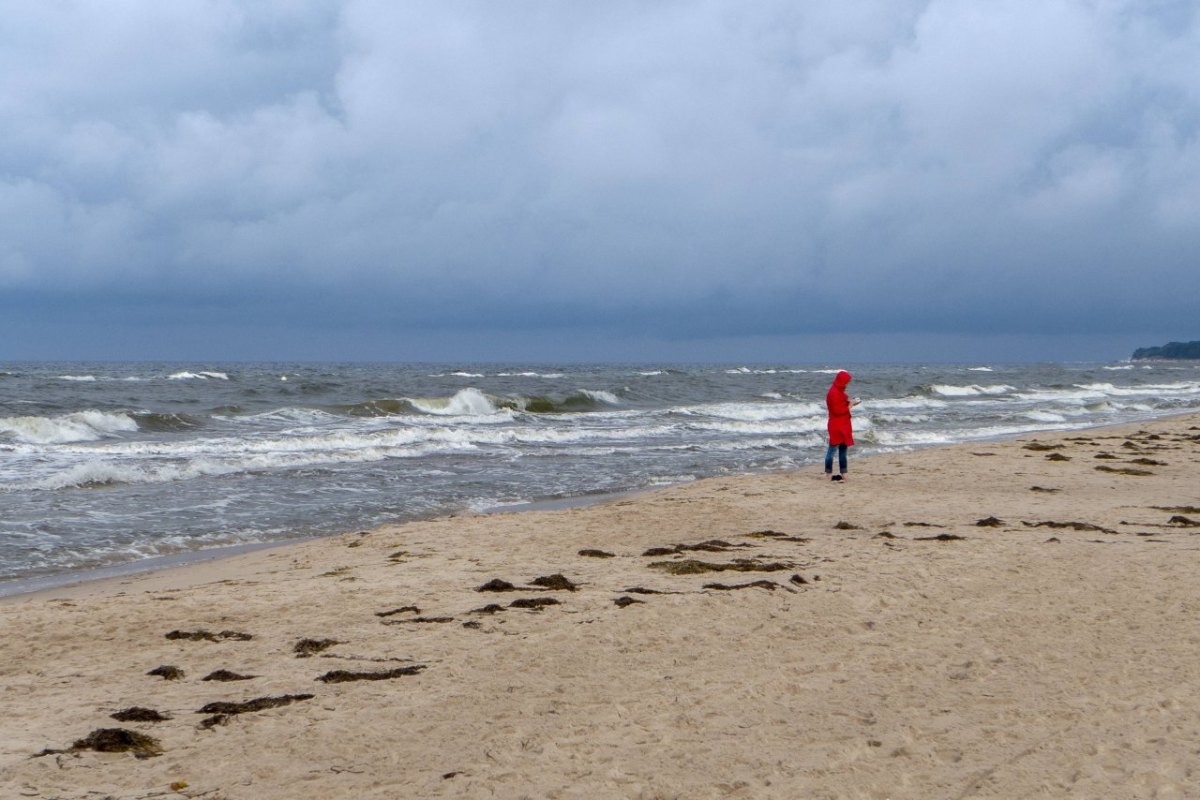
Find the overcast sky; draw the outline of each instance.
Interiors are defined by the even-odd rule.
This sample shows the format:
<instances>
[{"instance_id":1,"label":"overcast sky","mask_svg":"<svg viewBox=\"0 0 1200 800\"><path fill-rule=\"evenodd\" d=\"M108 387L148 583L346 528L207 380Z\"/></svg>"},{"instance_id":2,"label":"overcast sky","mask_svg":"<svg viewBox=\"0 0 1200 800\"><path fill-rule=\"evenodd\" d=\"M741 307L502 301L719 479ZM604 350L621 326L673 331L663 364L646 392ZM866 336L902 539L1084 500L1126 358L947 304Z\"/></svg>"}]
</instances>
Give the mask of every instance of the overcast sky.
<instances>
[{"instance_id":1,"label":"overcast sky","mask_svg":"<svg viewBox=\"0 0 1200 800\"><path fill-rule=\"evenodd\" d=\"M0 359L736 360L740 361L1118 359L1137 346L1200 337L1200 13L1192 0L712 0L691 2L292 0L0 0Z\"/></svg>"}]
</instances>

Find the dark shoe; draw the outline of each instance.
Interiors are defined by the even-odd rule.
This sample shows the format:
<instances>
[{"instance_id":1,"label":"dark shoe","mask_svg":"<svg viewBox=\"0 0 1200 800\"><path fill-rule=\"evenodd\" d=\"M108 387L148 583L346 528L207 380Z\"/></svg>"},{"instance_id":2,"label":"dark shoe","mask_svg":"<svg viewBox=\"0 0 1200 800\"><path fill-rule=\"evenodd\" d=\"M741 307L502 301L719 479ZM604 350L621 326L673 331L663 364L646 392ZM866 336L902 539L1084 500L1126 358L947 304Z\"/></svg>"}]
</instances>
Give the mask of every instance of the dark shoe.
<instances>
[{"instance_id":1,"label":"dark shoe","mask_svg":"<svg viewBox=\"0 0 1200 800\"><path fill-rule=\"evenodd\" d=\"M843 480L843 476L839 474L837 475L832 475L831 477L831 481L841 481Z\"/></svg>"}]
</instances>

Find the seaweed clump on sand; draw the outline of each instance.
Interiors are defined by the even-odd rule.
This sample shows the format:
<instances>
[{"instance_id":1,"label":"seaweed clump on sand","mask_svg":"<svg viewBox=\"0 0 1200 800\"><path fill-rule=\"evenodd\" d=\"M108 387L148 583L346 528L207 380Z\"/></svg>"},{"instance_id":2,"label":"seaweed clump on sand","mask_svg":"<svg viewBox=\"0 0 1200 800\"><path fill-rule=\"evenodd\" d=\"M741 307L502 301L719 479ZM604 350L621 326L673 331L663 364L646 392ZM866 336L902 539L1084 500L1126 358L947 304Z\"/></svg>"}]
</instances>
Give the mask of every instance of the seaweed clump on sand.
<instances>
[{"instance_id":1,"label":"seaweed clump on sand","mask_svg":"<svg viewBox=\"0 0 1200 800\"><path fill-rule=\"evenodd\" d=\"M340 683L367 680L385 680L408 676L415 675L426 669L425 665L412 665L379 672L360 672L341 670L331 671L317 678L317 680L326 683Z\"/></svg>"},{"instance_id":2,"label":"seaweed clump on sand","mask_svg":"<svg viewBox=\"0 0 1200 800\"><path fill-rule=\"evenodd\" d=\"M498 578L493 579L482 585L476 588L476 592L507 592L518 591L518 588L513 584L507 581Z\"/></svg>"},{"instance_id":3,"label":"seaweed clump on sand","mask_svg":"<svg viewBox=\"0 0 1200 800\"><path fill-rule=\"evenodd\" d=\"M634 604L644 604L644 601L638 600L634 598L626 596L622 596L614 599L615 605L619 608L625 608Z\"/></svg>"},{"instance_id":4,"label":"seaweed clump on sand","mask_svg":"<svg viewBox=\"0 0 1200 800\"><path fill-rule=\"evenodd\" d=\"M758 580L751 582L731 585L718 583L710 583L703 586L704 589L723 591L731 591L752 588L760 588L772 591L782 588L786 588L773 581L765 580Z\"/></svg>"},{"instance_id":5,"label":"seaweed clump on sand","mask_svg":"<svg viewBox=\"0 0 1200 800\"><path fill-rule=\"evenodd\" d=\"M731 563L714 563L691 559L686 559L679 561L652 562L649 567L653 569L658 569L673 575L687 575L726 571L745 572L772 572L795 568L795 564L779 562L759 562L747 559L738 559Z\"/></svg>"},{"instance_id":6,"label":"seaweed clump on sand","mask_svg":"<svg viewBox=\"0 0 1200 800\"><path fill-rule=\"evenodd\" d=\"M298 694L294 695L266 696L243 702L235 702L219 701L207 704L195 713L213 714L200 723L202 728L210 728L228 721L229 717L236 715L255 712L288 705L294 702L309 700L313 698L314 694Z\"/></svg>"},{"instance_id":7,"label":"seaweed clump on sand","mask_svg":"<svg viewBox=\"0 0 1200 800\"><path fill-rule=\"evenodd\" d=\"M185 671L173 665L162 665L147 672L146 675L159 676L166 680L177 680L182 679L185 675Z\"/></svg>"},{"instance_id":8,"label":"seaweed clump on sand","mask_svg":"<svg viewBox=\"0 0 1200 800\"><path fill-rule=\"evenodd\" d=\"M1043 521L1035 523L1023 521L1024 526L1033 528L1044 527L1055 529L1069 529L1084 532L1098 532L1110 534L1118 533L1113 530L1092 524L1074 521L1069 522Z\"/></svg>"},{"instance_id":9,"label":"seaweed clump on sand","mask_svg":"<svg viewBox=\"0 0 1200 800\"><path fill-rule=\"evenodd\" d=\"M115 720L125 722L157 722L170 720L172 718L167 716L156 710L142 707L133 706L113 713L109 716Z\"/></svg>"},{"instance_id":10,"label":"seaweed clump on sand","mask_svg":"<svg viewBox=\"0 0 1200 800\"><path fill-rule=\"evenodd\" d=\"M979 520L974 524L979 527L1000 527L1004 525L1003 521L993 516L990 516Z\"/></svg>"},{"instance_id":11,"label":"seaweed clump on sand","mask_svg":"<svg viewBox=\"0 0 1200 800\"><path fill-rule=\"evenodd\" d=\"M321 652L342 642L331 639L302 639L295 644L293 651L298 658L305 658Z\"/></svg>"},{"instance_id":12,"label":"seaweed clump on sand","mask_svg":"<svg viewBox=\"0 0 1200 800\"><path fill-rule=\"evenodd\" d=\"M382 618L404 613L408 613L421 614L421 609L417 606L413 605L409 605L386 611L379 612L375 612L375 616Z\"/></svg>"},{"instance_id":13,"label":"seaweed clump on sand","mask_svg":"<svg viewBox=\"0 0 1200 800\"><path fill-rule=\"evenodd\" d=\"M956 541L965 540L965 537L956 534L942 533L934 536L922 537L914 537L914 541Z\"/></svg>"},{"instance_id":14,"label":"seaweed clump on sand","mask_svg":"<svg viewBox=\"0 0 1200 800\"><path fill-rule=\"evenodd\" d=\"M490 615L504 611L504 607L498 604L489 604L482 607L474 609L468 612L474 614L481 614Z\"/></svg>"},{"instance_id":15,"label":"seaweed clump on sand","mask_svg":"<svg viewBox=\"0 0 1200 800\"><path fill-rule=\"evenodd\" d=\"M231 682L249 680L256 678L257 676L244 675L224 669L219 669L212 672L200 680L206 681Z\"/></svg>"},{"instance_id":16,"label":"seaweed clump on sand","mask_svg":"<svg viewBox=\"0 0 1200 800\"><path fill-rule=\"evenodd\" d=\"M229 630L214 633L203 629L189 632L177 630L170 631L164 636L169 640L207 641L216 642L224 640L249 641L254 637L250 634Z\"/></svg>"},{"instance_id":17,"label":"seaweed clump on sand","mask_svg":"<svg viewBox=\"0 0 1200 800\"><path fill-rule=\"evenodd\" d=\"M525 609L536 611L540 611L545 607L553 605L558 605L559 601L553 598L523 598L513 601L509 606L510 608Z\"/></svg>"},{"instance_id":18,"label":"seaweed clump on sand","mask_svg":"<svg viewBox=\"0 0 1200 800\"><path fill-rule=\"evenodd\" d=\"M782 541L800 543L810 543L811 539L801 536L795 535L791 535L781 532L768 529L769 530L756 531L744 535L748 538L759 539L768 539L774 541Z\"/></svg>"},{"instance_id":19,"label":"seaweed clump on sand","mask_svg":"<svg viewBox=\"0 0 1200 800\"><path fill-rule=\"evenodd\" d=\"M597 549L582 549L578 551L578 555L583 557L604 558L611 558L615 557L615 554Z\"/></svg>"},{"instance_id":20,"label":"seaweed clump on sand","mask_svg":"<svg viewBox=\"0 0 1200 800\"><path fill-rule=\"evenodd\" d=\"M1153 471L1129 467L1112 467L1105 465L1095 466L1095 470L1109 473L1136 476L1150 476L1154 475Z\"/></svg>"},{"instance_id":21,"label":"seaweed clump on sand","mask_svg":"<svg viewBox=\"0 0 1200 800\"><path fill-rule=\"evenodd\" d=\"M642 556L651 557L678 554L686 552L706 552L721 553L737 547L752 547L753 545L744 543L740 544L735 544L719 539L713 539L694 544L677 544L670 547L657 547L646 550Z\"/></svg>"},{"instance_id":22,"label":"seaweed clump on sand","mask_svg":"<svg viewBox=\"0 0 1200 800\"><path fill-rule=\"evenodd\" d=\"M563 575L558 573L547 576L542 576L534 579L529 583L533 586L552 591L577 591L578 586Z\"/></svg>"},{"instance_id":23,"label":"seaweed clump on sand","mask_svg":"<svg viewBox=\"0 0 1200 800\"><path fill-rule=\"evenodd\" d=\"M70 749L64 750L48 749L36 754L35 757L65 753L76 753L86 750L109 753L120 753L129 752L139 759L143 759L161 755L163 750L160 742L155 738L141 733L120 728L101 728L93 731L87 736L74 742Z\"/></svg>"}]
</instances>

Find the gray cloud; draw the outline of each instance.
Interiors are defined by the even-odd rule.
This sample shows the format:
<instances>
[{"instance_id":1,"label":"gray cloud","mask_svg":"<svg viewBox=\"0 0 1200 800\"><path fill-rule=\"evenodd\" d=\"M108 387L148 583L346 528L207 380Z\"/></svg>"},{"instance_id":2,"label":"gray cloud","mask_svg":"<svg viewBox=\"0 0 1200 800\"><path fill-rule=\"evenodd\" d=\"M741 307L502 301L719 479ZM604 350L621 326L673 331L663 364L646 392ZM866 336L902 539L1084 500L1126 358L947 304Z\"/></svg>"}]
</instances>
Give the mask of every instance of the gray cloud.
<instances>
[{"instance_id":1,"label":"gray cloud","mask_svg":"<svg viewBox=\"0 0 1200 800\"><path fill-rule=\"evenodd\" d=\"M49 329L55 309L95 303L101 328L177 313L218 324L243 308L242 326L370 325L383 334L452 329L638 334L669 339L863 333L1149 335L1189 336L1200 287L1200 143L1200 25L1191 3L1071 0L790 3L301 2L37 4L9 10L0 57L0 289Z\"/></svg>"}]
</instances>

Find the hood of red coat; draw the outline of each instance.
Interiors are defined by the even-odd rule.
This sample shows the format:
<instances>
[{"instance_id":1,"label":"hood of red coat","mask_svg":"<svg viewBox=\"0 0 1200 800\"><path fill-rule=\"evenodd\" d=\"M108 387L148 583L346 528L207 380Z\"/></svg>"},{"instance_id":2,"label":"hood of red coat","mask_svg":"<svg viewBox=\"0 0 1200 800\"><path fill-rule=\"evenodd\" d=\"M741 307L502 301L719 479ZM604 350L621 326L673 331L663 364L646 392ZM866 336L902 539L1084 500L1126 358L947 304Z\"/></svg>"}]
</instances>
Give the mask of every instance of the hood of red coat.
<instances>
[{"instance_id":1,"label":"hood of red coat","mask_svg":"<svg viewBox=\"0 0 1200 800\"><path fill-rule=\"evenodd\" d=\"M832 385L840 389L844 389L852 380L852 376L848 371L842 370L837 373Z\"/></svg>"}]
</instances>

